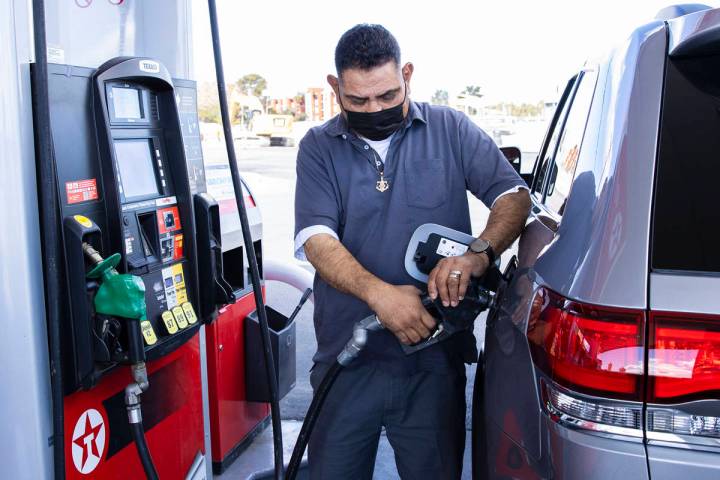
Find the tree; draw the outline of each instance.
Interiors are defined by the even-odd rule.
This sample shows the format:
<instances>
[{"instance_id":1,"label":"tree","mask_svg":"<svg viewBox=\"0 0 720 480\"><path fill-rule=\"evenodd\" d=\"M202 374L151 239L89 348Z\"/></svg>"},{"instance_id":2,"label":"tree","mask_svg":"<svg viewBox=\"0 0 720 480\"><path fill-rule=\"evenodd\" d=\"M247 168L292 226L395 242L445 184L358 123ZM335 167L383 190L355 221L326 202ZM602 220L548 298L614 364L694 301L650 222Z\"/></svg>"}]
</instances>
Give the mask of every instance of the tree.
<instances>
[{"instance_id":1,"label":"tree","mask_svg":"<svg viewBox=\"0 0 720 480\"><path fill-rule=\"evenodd\" d=\"M297 92L293 99L293 105L291 113L296 121L302 121L306 119L306 116L304 112L305 104L305 94L302 92Z\"/></svg>"},{"instance_id":2,"label":"tree","mask_svg":"<svg viewBox=\"0 0 720 480\"><path fill-rule=\"evenodd\" d=\"M431 99L431 103L435 105L443 105L447 106L449 103L449 96L447 90L436 90Z\"/></svg>"},{"instance_id":3,"label":"tree","mask_svg":"<svg viewBox=\"0 0 720 480\"><path fill-rule=\"evenodd\" d=\"M479 92L481 92L481 87L479 86L474 85L470 85L465 87L464 91L461 93L465 94L478 97L482 97L483 95Z\"/></svg>"},{"instance_id":4,"label":"tree","mask_svg":"<svg viewBox=\"0 0 720 480\"><path fill-rule=\"evenodd\" d=\"M263 92L267 87L267 81L260 74L252 73L243 76L235 83L241 92L250 96L261 97Z\"/></svg>"},{"instance_id":5,"label":"tree","mask_svg":"<svg viewBox=\"0 0 720 480\"><path fill-rule=\"evenodd\" d=\"M220 123L220 116L218 94L217 87L214 83L204 82L198 87L198 114L200 122Z\"/></svg>"}]
</instances>

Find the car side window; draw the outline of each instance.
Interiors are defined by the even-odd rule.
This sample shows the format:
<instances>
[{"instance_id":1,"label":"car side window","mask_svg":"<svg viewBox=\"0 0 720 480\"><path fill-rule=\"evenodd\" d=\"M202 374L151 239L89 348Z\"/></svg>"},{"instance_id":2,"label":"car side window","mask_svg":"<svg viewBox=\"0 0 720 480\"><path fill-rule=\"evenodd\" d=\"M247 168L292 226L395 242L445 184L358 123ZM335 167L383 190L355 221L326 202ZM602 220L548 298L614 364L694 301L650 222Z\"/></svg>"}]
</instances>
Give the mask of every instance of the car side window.
<instances>
[{"instance_id":1,"label":"car side window","mask_svg":"<svg viewBox=\"0 0 720 480\"><path fill-rule=\"evenodd\" d=\"M552 163L553 155L555 151L565 117L566 117L577 76L569 80L561 97L550 125L538 158L538 163L535 168L535 177L532 190L533 195L538 201L542 200L548 170Z\"/></svg>"},{"instance_id":2,"label":"car side window","mask_svg":"<svg viewBox=\"0 0 720 480\"><path fill-rule=\"evenodd\" d=\"M549 209L558 214L562 215L574 176L588 118L598 73L594 71L586 71L578 78L578 85L568 113L565 122L552 162L550 162L548 183L544 203Z\"/></svg>"}]
</instances>

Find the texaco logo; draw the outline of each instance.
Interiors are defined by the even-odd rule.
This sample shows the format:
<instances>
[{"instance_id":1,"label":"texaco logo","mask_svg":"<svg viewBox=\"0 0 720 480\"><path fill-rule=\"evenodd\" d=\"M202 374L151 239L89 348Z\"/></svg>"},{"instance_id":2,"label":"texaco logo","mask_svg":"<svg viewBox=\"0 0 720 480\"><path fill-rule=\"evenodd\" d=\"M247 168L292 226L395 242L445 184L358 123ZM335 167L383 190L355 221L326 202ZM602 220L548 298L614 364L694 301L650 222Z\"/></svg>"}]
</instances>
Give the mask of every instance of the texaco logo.
<instances>
[{"instance_id":1,"label":"texaco logo","mask_svg":"<svg viewBox=\"0 0 720 480\"><path fill-rule=\"evenodd\" d=\"M85 474L91 473L99 464L103 454L105 446L105 437L106 431L104 421L102 415L96 409L88 409L80 415L77 421L73 432L72 441L72 456L75 467L80 473Z\"/></svg>"}]
</instances>

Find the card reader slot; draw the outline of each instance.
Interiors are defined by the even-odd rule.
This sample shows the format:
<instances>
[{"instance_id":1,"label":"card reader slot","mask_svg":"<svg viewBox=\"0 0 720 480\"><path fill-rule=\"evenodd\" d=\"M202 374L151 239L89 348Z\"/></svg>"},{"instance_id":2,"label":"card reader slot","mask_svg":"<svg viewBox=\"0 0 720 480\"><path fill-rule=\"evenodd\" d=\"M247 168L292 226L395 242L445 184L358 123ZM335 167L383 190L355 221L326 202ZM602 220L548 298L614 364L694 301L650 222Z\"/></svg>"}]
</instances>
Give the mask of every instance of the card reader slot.
<instances>
[{"instance_id":1,"label":"card reader slot","mask_svg":"<svg viewBox=\"0 0 720 480\"><path fill-rule=\"evenodd\" d=\"M157 253L159 250L158 230L156 212L152 211L153 212L140 213L137 215L140 228L140 233L142 248L148 263L156 261L159 257Z\"/></svg>"}]
</instances>

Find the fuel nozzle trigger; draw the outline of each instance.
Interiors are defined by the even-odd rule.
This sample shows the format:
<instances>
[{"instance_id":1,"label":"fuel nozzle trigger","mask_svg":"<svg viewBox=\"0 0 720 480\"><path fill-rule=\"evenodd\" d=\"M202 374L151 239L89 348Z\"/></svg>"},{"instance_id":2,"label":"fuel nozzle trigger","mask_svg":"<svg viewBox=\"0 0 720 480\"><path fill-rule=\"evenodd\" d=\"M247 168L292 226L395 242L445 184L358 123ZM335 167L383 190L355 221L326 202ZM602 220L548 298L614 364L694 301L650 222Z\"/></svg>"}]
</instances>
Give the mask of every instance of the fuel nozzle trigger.
<instances>
[{"instance_id":1,"label":"fuel nozzle trigger","mask_svg":"<svg viewBox=\"0 0 720 480\"><path fill-rule=\"evenodd\" d=\"M493 292L481 286L478 281L473 281L468 286L465 296L456 307L444 307L439 297L434 300L425 292L421 297L422 304L437 322L436 328L429 337L413 345L401 345L405 354L409 355L443 341L461 331L472 329L474 322L478 315L489 307L493 299Z\"/></svg>"}]
</instances>

